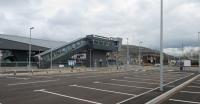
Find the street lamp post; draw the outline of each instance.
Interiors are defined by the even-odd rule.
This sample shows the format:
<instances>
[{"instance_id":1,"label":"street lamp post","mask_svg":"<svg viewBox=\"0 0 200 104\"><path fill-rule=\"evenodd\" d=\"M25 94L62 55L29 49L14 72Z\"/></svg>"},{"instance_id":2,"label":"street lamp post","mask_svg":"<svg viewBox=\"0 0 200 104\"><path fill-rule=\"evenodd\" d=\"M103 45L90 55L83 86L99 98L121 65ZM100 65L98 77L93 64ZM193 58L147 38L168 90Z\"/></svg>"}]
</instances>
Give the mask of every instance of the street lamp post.
<instances>
[{"instance_id":1,"label":"street lamp post","mask_svg":"<svg viewBox=\"0 0 200 104\"><path fill-rule=\"evenodd\" d=\"M163 0L161 0L160 4L161 3L160 17L160 91L163 91Z\"/></svg>"},{"instance_id":2,"label":"street lamp post","mask_svg":"<svg viewBox=\"0 0 200 104\"><path fill-rule=\"evenodd\" d=\"M198 36L199 48L199 71L198 71L200 74L200 35L199 37L200 33L200 32L198 32Z\"/></svg>"},{"instance_id":3,"label":"street lamp post","mask_svg":"<svg viewBox=\"0 0 200 104\"><path fill-rule=\"evenodd\" d=\"M31 65L31 43L32 45L31 40L31 30L35 28L33 27L28 28L30 29L30 33L29 44L29 65L28 66L30 67L28 67L30 71ZM32 74L33 73L33 69L31 69Z\"/></svg>"},{"instance_id":4,"label":"street lamp post","mask_svg":"<svg viewBox=\"0 0 200 104\"><path fill-rule=\"evenodd\" d=\"M2 56L0 54L0 70L1 68L1 58Z\"/></svg>"},{"instance_id":5,"label":"street lamp post","mask_svg":"<svg viewBox=\"0 0 200 104\"><path fill-rule=\"evenodd\" d=\"M127 39L127 65L129 65L129 48L128 41L128 37Z\"/></svg>"},{"instance_id":6,"label":"street lamp post","mask_svg":"<svg viewBox=\"0 0 200 104\"><path fill-rule=\"evenodd\" d=\"M39 63L39 69L40 67L40 63L41 57L39 56L39 61L38 59ZM40 54L40 48L39 50L39 54Z\"/></svg>"},{"instance_id":7,"label":"street lamp post","mask_svg":"<svg viewBox=\"0 0 200 104\"><path fill-rule=\"evenodd\" d=\"M140 41L139 44L139 58L138 56L139 60L138 58L139 62L139 65L141 65L141 44L144 42Z\"/></svg>"},{"instance_id":8,"label":"street lamp post","mask_svg":"<svg viewBox=\"0 0 200 104\"><path fill-rule=\"evenodd\" d=\"M0 68L1 70L1 66L2 62L1 63L2 58L3 54L2 56L2 51L0 49Z\"/></svg>"},{"instance_id":9,"label":"street lamp post","mask_svg":"<svg viewBox=\"0 0 200 104\"><path fill-rule=\"evenodd\" d=\"M92 63L91 60L92 62L92 58L91 51L93 50L89 49L90 53L90 71L92 68Z\"/></svg>"},{"instance_id":10,"label":"street lamp post","mask_svg":"<svg viewBox=\"0 0 200 104\"><path fill-rule=\"evenodd\" d=\"M52 71L52 46L51 48L51 60L50 65L51 63L50 67Z\"/></svg>"}]
</instances>

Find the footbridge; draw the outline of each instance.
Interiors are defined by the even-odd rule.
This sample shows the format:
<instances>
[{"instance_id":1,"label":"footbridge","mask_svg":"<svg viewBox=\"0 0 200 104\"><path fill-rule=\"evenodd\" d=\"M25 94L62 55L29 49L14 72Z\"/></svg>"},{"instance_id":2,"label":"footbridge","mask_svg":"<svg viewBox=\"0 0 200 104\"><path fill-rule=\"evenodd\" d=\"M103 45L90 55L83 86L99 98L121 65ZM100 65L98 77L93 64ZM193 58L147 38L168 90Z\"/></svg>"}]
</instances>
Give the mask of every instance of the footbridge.
<instances>
[{"instance_id":1,"label":"footbridge","mask_svg":"<svg viewBox=\"0 0 200 104\"><path fill-rule=\"evenodd\" d=\"M41 53L36 55L35 57L38 63L38 67L41 68L49 68L51 63L68 62L68 60L73 59L72 55L73 57L75 54L79 54L81 53L86 55L84 65L87 66L106 66L106 53L109 52L113 52L118 51L121 46L122 42L122 39L120 38L115 38L109 37L111 38L94 35L87 35L86 37L80 38L76 40L75 40L56 48L50 49Z\"/></svg>"}]
</instances>

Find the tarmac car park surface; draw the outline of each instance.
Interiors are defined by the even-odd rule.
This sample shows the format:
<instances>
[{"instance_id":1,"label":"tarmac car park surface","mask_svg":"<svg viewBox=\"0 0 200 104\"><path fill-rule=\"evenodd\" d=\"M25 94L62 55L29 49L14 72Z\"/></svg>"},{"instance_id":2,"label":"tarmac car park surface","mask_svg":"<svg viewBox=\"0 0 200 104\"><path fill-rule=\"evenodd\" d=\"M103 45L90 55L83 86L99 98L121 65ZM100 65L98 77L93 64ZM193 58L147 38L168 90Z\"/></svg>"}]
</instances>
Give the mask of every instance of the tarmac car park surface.
<instances>
[{"instance_id":1,"label":"tarmac car park surface","mask_svg":"<svg viewBox=\"0 0 200 104\"><path fill-rule=\"evenodd\" d=\"M132 70L130 71L110 73L101 73L89 72L73 74L50 75L36 76L37 75L29 76L0 76L0 104L113 104L134 103L133 101L140 96L151 93L153 91L159 88L159 71L157 70L143 71L145 70L136 71ZM194 73L186 72L182 72L166 71L164 74L164 83L166 86L170 84L188 77L194 75ZM152 99L140 99L137 101L143 103ZM198 86L194 82L191 86ZM175 87L174 85L170 87Z\"/></svg>"}]
</instances>

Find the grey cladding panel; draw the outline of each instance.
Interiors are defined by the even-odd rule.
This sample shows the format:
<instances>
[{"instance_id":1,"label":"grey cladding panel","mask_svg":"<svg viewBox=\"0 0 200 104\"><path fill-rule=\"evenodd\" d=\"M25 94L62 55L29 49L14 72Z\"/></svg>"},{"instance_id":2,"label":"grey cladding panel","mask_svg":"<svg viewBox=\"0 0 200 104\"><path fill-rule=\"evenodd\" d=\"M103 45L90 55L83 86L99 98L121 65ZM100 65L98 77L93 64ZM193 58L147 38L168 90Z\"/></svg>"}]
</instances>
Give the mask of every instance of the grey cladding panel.
<instances>
[{"instance_id":1,"label":"grey cladding panel","mask_svg":"<svg viewBox=\"0 0 200 104\"><path fill-rule=\"evenodd\" d=\"M29 44L18 42L9 40L3 39L0 38L0 49L4 49L19 50L29 50ZM32 45L32 50L36 51L40 51L38 50L43 51L44 51L48 49L48 48L36 46L34 45Z\"/></svg>"}]
</instances>

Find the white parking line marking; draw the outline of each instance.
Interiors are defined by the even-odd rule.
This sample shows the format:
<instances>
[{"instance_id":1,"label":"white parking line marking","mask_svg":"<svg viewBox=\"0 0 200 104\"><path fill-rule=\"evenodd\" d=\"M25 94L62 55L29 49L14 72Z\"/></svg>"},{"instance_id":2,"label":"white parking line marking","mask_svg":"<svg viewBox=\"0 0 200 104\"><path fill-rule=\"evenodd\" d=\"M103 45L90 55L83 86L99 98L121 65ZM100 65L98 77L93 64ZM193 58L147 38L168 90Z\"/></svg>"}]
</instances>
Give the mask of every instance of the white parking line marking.
<instances>
[{"instance_id":1,"label":"white parking line marking","mask_svg":"<svg viewBox=\"0 0 200 104\"><path fill-rule=\"evenodd\" d=\"M158 80L146 79L139 78L133 77L123 77L126 79L136 79L149 81L160 81Z\"/></svg>"},{"instance_id":2,"label":"white parking line marking","mask_svg":"<svg viewBox=\"0 0 200 104\"><path fill-rule=\"evenodd\" d=\"M109 90L105 90L96 88L89 87L76 85L68 85L72 87L77 87L82 88L94 90L106 92L119 94L133 96L137 96L135 94L131 94L127 93L119 92Z\"/></svg>"},{"instance_id":3,"label":"white parking line marking","mask_svg":"<svg viewBox=\"0 0 200 104\"><path fill-rule=\"evenodd\" d=\"M50 76L59 77L61 76L66 77L70 77L74 76L85 75L85 73L80 73L82 74L66 74L56 75L52 75Z\"/></svg>"},{"instance_id":4,"label":"white parking line marking","mask_svg":"<svg viewBox=\"0 0 200 104\"><path fill-rule=\"evenodd\" d=\"M149 76L154 77L155 76L159 76L159 73L155 74L140 74L142 75L137 74L137 75L142 76ZM164 74L164 77L172 77L173 78L178 76L179 77L184 76L182 75L173 75L169 74L168 76L168 74Z\"/></svg>"},{"instance_id":5,"label":"white parking line marking","mask_svg":"<svg viewBox=\"0 0 200 104\"><path fill-rule=\"evenodd\" d=\"M183 100L173 99L168 99L171 101L181 102L186 103L196 104L200 104L200 102L196 102Z\"/></svg>"},{"instance_id":6,"label":"white parking line marking","mask_svg":"<svg viewBox=\"0 0 200 104\"><path fill-rule=\"evenodd\" d=\"M200 83L194 82L191 83L200 85Z\"/></svg>"},{"instance_id":7,"label":"white parking line marking","mask_svg":"<svg viewBox=\"0 0 200 104\"><path fill-rule=\"evenodd\" d=\"M188 80L186 78L186 81L182 83L181 84L176 86L175 88L171 89L168 91L162 94L147 102L144 104L158 104L159 103L168 97L169 97L177 92L179 91L177 90L180 90L185 86L189 84L193 81L197 79L199 76L200 78L200 75L195 75L197 76L191 76L193 77Z\"/></svg>"},{"instance_id":8,"label":"white parking line marking","mask_svg":"<svg viewBox=\"0 0 200 104\"><path fill-rule=\"evenodd\" d=\"M97 77L106 76L104 75L99 75L97 76L88 76L78 77L76 77L81 79L82 78L86 78Z\"/></svg>"},{"instance_id":9,"label":"white parking line marking","mask_svg":"<svg viewBox=\"0 0 200 104\"><path fill-rule=\"evenodd\" d=\"M136 81L124 80L115 79L111 79L111 80L123 82L131 82L140 83L151 84L158 85L160 83L155 83L143 82Z\"/></svg>"},{"instance_id":10,"label":"white parking line marking","mask_svg":"<svg viewBox=\"0 0 200 104\"><path fill-rule=\"evenodd\" d=\"M58 81L60 79L55 79L57 80L50 80L38 81L32 82L20 83L9 84L7 84L11 86L18 85L22 85L29 84L38 83L42 83L49 82Z\"/></svg>"},{"instance_id":11,"label":"white parking line marking","mask_svg":"<svg viewBox=\"0 0 200 104\"><path fill-rule=\"evenodd\" d=\"M115 104L121 104L128 101L140 96L141 96L150 92L158 89L159 88L161 87L157 87L153 89L145 92L141 94L137 95L133 97L131 97L122 101L121 101ZM190 76L194 74L195 73L192 73L186 76L173 81L166 84L163 85L166 86L177 81L181 80Z\"/></svg>"},{"instance_id":12,"label":"white parking line marking","mask_svg":"<svg viewBox=\"0 0 200 104\"><path fill-rule=\"evenodd\" d=\"M20 79L27 80L31 78L26 78L14 77L8 77L7 75L6 79L7 78Z\"/></svg>"},{"instance_id":13,"label":"white parking line marking","mask_svg":"<svg viewBox=\"0 0 200 104\"><path fill-rule=\"evenodd\" d=\"M185 93L198 94L200 94L200 92L196 92L188 91L181 91L179 92Z\"/></svg>"},{"instance_id":14,"label":"white parking line marking","mask_svg":"<svg viewBox=\"0 0 200 104\"><path fill-rule=\"evenodd\" d=\"M199 86L186 86L189 87L196 88L200 88Z\"/></svg>"},{"instance_id":15,"label":"white parking line marking","mask_svg":"<svg viewBox=\"0 0 200 104\"><path fill-rule=\"evenodd\" d=\"M194 81L196 83L200 83L200 81L196 81L198 80Z\"/></svg>"},{"instance_id":16,"label":"white parking line marking","mask_svg":"<svg viewBox=\"0 0 200 104\"><path fill-rule=\"evenodd\" d=\"M134 86L124 85L120 84L108 83L98 82L94 82L92 83L100 84L111 85L115 86L128 87L134 88L147 89L154 89L152 88L144 87Z\"/></svg>"},{"instance_id":17,"label":"white parking line marking","mask_svg":"<svg viewBox=\"0 0 200 104\"><path fill-rule=\"evenodd\" d=\"M55 95L64 97L73 99L81 101L90 103L95 104L103 104L101 103L92 101L78 98L76 97L69 96L61 94L48 91L44 90L46 89L43 89L39 90L34 90L34 92L42 92Z\"/></svg>"},{"instance_id":18,"label":"white parking line marking","mask_svg":"<svg viewBox=\"0 0 200 104\"><path fill-rule=\"evenodd\" d=\"M195 81L200 82L200 80L198 79Z\"/></svg>"},{"instance_id":19,"label":"white parking line marking","mask_svg":"<svg viewBox=\"0 0 200 104\"><path fill-rule=\"evenodd\" d=\"M34 76L32 77L41 78L52 78L54 77L46 76Z\"/></svg>"},{"instance_id":20,"label":"white parking line marking","mask_svg":"<svg viewBox=\"0 0 200 104\"><path fill-rule=\"evenodd\" d=\"M175 87L177 86L168 85L170 86L166 86L169 87Z\"/></svg>"},{"instance_id":21,"label":"white parking line marking","mask_svg":"<svg viewBox=\"0 0 200 104\"><path fill-rule=\"evenodd\" d=\"M188 73L186 72L167 72L169 73L173 73L171 74L175 73L179 74Z\"/></svg>"},{"instance_id":22,"label":"white parking line marking","mask_svg":"<svg viewBox=\"0 0 200 104\"><path fill-rule=\"evenodd\" d=\"M92 75L90 76L84 76L78 77L76 77L81 79L82 78L88 78L97 77L108 76L110 75ZM106 73L109 74L122 75L127 75L127 73L122 72L120 73ZM129 73L128 72L128 74L129 74Z\"/></svg>"},{"instance_id":23,"label":"white parking line marking","mask_svg":"<svg viewBox=\"0 0 200 104\"><path fill-rule=\"evenodd\" d=\"M152 78L159 79L159 76L146 76L148 77L144 76L140 76L136 75L132 77L142 78L145 79L143 78L149 79L147 78ZM164 77L166 79L175 79L177 78Z\"/></svg>"}]
</instances>

